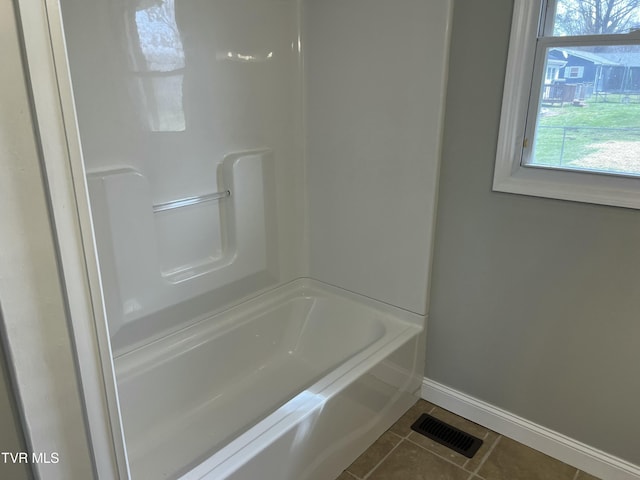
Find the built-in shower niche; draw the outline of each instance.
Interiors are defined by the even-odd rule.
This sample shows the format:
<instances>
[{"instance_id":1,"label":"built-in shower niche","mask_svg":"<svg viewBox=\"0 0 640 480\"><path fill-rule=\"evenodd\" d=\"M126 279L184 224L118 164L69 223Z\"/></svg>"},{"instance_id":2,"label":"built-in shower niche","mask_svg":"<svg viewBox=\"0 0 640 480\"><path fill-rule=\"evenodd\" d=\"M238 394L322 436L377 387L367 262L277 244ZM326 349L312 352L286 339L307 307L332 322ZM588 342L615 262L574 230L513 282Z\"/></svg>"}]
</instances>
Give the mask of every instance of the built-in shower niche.
<instances>
[{"instance_id":1,"label":"built-in shower niche","mask_svg":"<svg viewBox=\"0 0 640 480\"><path fill-rule=\"evenodd\" d=\"M227 154L217 168L217 179L211 181L211 191L172 198L155 199L147 177L142 172L130 167L121 167L89 172L88 182L108 320L114 353L118 355L192 323L278 281L277 261L274 163L272 151L265 149Z\"/></svg>"}]
</instances>

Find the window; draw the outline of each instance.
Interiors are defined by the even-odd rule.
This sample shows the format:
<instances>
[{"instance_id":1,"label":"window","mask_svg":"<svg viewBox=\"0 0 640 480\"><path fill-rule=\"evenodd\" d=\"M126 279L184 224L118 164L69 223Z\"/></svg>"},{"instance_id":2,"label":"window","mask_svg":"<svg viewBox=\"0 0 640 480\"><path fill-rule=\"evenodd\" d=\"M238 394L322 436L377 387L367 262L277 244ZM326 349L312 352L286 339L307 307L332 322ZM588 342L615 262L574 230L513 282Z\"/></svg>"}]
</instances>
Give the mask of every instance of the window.
<instances>
[{"instance_id":1,"label":"window","mask_svg":"<svg viewBox=\"0 0 640 480\"><path fill-rule=\"evenodd\" d=\"M547 84L551 84L558 80L558 77L560 68L564 66L567 62L561 62L557 61L549 60L546 71L545 82Z\"/></svg>"},{"instance_id":2,"label":"window","mask_svg":"<svg viewBox=\"0 0 640 480\"><path fill-rule=\"evenodd\" d=\"M570 66L572 67L567 67L565 70L565 78L570 79L582 79L583 77L584 71L584 67L582 66Z\"/></svg>"},{"instance_id":3,"label":"window","mask_svg":"<svg viewBox=\"0 0 640 480\"><path fill-rule=\"evenodd\" d=\"M515 193L636 208L640 208L640 73L640 0L515 0L513 20L494 180L494 190Z\"/></svg>"}]
</instances>

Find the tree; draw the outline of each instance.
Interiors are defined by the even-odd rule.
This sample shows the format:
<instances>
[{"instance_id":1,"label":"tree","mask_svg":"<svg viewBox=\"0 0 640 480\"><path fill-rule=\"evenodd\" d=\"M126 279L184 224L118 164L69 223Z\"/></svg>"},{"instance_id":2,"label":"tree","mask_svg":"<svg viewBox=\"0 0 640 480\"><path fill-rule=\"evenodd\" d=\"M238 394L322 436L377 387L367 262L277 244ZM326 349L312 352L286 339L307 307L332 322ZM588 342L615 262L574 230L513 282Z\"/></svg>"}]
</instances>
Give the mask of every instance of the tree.
<instances>
[{"instance_id":1,"label":"tree","mask_svg":"<svg viewBox=\"0 0 640 480\"><path fill-rule=\"evenodd\" d=\"M554 28L554 35L585 35L600 34L623 33L640 26L640 0L558 0Z\"/></svg>"}]
</instances>

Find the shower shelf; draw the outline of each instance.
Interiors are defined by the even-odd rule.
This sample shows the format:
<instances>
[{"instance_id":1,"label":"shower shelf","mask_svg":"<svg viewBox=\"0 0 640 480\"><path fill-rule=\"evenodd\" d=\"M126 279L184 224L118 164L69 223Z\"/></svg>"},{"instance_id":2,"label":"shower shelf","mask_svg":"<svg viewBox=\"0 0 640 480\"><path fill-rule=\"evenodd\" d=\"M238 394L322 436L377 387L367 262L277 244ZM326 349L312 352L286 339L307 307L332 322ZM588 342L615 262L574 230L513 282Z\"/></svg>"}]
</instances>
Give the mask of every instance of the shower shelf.
<instances>
[{"instance_id":1,"label":"shower shelf","mask_svg":"<svg viewBox=\"0 0 640 480\"><path fill-rule=\"evenodd\" d=\"M231 190L225 190L219 192L198 196L184 198L154 205L152 207L154 213L190 206L203 203L222 199L231 196Z\"/></svg>"}]
</instances>

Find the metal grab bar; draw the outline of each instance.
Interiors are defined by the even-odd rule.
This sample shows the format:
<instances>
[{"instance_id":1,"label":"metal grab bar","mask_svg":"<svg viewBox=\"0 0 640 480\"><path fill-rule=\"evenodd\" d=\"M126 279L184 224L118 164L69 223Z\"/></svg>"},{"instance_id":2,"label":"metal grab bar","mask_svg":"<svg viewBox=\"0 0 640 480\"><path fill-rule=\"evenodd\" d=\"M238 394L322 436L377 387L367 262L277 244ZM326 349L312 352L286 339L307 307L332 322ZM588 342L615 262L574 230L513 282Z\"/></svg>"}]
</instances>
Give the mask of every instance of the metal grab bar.
<instances>
[{"instance_id":1,"label":"metal grab bar","mask_svg":"<svg viewBox=\"0 0 640 480\"><path fill-rule=\"evenodd\" d=\"M222 199L231 196L230 190L223 191L199 196L189 197L159 204L153 205L153 212L156 213L198 204Z\"/></svg>"}]
</instances>

